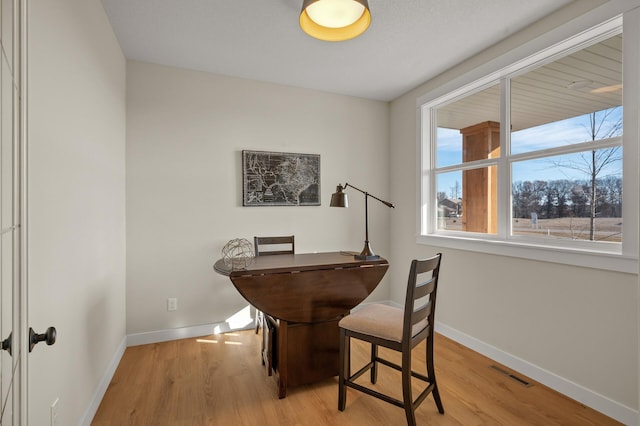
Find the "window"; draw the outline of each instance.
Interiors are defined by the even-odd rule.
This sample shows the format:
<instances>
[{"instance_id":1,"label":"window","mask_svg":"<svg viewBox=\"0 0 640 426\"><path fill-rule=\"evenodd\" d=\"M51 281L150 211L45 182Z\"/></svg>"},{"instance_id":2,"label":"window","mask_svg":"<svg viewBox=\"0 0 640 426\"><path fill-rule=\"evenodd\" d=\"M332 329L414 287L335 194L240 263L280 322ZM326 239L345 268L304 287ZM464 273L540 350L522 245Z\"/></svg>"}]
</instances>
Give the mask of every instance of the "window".
<instances>
[{"instance_id":1,"label":"window","mask_svg":"<svg viewBox=\"0 0 640 426\"><path fill-rule=\"evenodd\" d=\"M626 136L623 124L624 104L637 105L639 99L623 100L623 45L622 18L617 18L502 69L447 92L428 94L420 103L422 134L421 214L419 242L460 248L599 267L589 256L599 256L603 268L633 272L637 271L637 196L627 194L637 194L637 161L623 174L623 153L637 153L637 123ZM637 76L637 60L624 71ZM613 266L610 262L614 257L622 261Z\"/></svg>"}]
</instances>

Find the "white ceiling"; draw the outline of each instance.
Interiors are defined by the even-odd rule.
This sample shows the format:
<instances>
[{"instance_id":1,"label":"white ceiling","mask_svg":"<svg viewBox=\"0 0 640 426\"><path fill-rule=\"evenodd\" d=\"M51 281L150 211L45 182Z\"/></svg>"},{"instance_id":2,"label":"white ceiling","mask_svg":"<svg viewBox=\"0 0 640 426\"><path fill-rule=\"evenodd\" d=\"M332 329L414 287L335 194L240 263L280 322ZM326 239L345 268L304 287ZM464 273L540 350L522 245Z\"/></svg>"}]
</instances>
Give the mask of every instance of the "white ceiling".
<instances>
[{"instance_id":1,"label":"white ceiling","mask_svg":"<svg viewBox=\"0 0 640 426\"><path fill-rule=\"evenodd\" d=\"M346 42L324 42L309 37L300 30L298 21L302 0L101 0L125 55L129 59L286 85L307 88L384 101L392 100L442 72L571 2L571 0L369 0L372 17L371 27L360 37Z\"/></svg>"}]
</instances>

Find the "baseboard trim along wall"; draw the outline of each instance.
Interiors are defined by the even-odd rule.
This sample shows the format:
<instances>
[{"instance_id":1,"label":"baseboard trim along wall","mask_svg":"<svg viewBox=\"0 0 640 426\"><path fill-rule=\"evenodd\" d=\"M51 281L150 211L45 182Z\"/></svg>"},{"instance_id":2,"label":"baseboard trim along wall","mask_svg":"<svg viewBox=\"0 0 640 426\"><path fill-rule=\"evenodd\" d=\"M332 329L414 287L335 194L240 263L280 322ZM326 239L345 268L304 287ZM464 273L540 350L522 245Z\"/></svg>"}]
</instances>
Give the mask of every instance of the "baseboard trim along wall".
<instances>
[{"instance_id":1,"label":"baseboard trim along wall","mask_svg":"<svg viewBox=\"0 0 640 426\"><path fill-rule=\"evenodd\" d=\"M546 386L610 417L628 426L640 426L638 421L639 415L638 411L618 403L608 398L512 355L442 323L436 322L435 331L483 355L539 382ZM85 413L82 420L79 424L83 426L89 426L112 379L118 365L127 347L204 336L232 331L253 329L253 323L241 328L231 328L228 322L217 323L140 333L131 334L125 337L118 348ZM400 307L397 303L389 301L381 302L391 306ZM367 304L362 304L353 310L358 309Z\"/></svg>"},{"instance_id":2,"label":"baseboard trim along wall","mask_svg":"<svg viewBox=\"0 0 640 426\"><path fill-rule=\"evenodd\" d=\"M127 336L127 347L175 340L205 336L233 331L252 329L255 327L253 323L241 328L231 328L228 322L219 322L221 323L208 324L171 329L148 332L132 334Z\"/></svg>"},{"instance_id":3,"label":"baseboard trim along wall","mask_svg":"<svg viewBox=\"0 0 640 426\"><path fill-rule=\"evenodd\" d=\"M94 417L105 394L110 383L121 360L127 346L127 337L125 336L118 347L104 375L92 397L91 401L82 418L78 424L81 426L90 426Z\"/></svg>"},{"instance_id":4,"label":"baseboard trim along wall","mask_svg":"<svg viewBox=\"0 0 640 426\"><path fill-rule=\"evenodd\" d=\"M532 379L562 394L610 417L628 426L638 426L639 412L630 408L548 371L510 354L446 325L436 321L435 331L459 343Z\"/></svg>"},{"instance_id":5,"label":"baseboard trim along wall","mask_svg":"<svg viewBox=\"0 0 640 426\"><path fill-rule=\"evenodd\" d=\"M255 328L253 323L241 328L231 328L228 322L220 322L222 323L208 324L171 329L133 334L127 336L127 347L182 339L206 336L214 334L218 334L232 331L245 330Z\"/></svg>"}]
</instances>

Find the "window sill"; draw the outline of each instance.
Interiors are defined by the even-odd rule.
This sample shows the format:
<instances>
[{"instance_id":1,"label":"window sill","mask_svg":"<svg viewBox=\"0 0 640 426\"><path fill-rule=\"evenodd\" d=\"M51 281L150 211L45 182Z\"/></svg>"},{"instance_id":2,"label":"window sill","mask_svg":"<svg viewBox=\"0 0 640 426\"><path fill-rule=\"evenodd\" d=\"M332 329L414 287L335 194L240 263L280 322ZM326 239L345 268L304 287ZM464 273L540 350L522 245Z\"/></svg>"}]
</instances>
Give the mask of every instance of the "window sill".
<instances>
[{"instance_id":1,"label":"window sill","mask_svg":"<svg viewBox=\"0 0 640 426\"><path fill-rule=\"evenodd\" d=\"M440 247L504 256L583 267L634 274L638 274L638 258L625 256L619 253L606 252L540 245L525 244L513 241L494 240L444 235L419 235L416 239L416 243Z\"/></svg>"}]
</instances>

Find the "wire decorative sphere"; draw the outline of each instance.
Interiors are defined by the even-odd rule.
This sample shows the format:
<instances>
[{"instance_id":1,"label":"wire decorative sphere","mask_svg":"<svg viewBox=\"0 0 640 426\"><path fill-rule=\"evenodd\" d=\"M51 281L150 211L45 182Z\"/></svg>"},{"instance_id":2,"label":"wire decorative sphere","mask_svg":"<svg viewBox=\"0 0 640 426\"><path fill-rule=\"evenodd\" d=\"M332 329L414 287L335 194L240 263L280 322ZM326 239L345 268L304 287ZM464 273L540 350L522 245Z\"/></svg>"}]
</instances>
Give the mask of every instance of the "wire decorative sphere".
<instances>
[{"instance_id":1,"label":"wire decorative sphere","mask_svg":"<svg viewBox=\"0 0 640 426\"><path fill-rule=\"evenodd\" d=\"M245 269L253 260L255 256L253 246L253 244L246 239L239 238L230 240L222 249L222 257L225 264L233 270L240 269Z\"/></svg>"}]
</instances>

